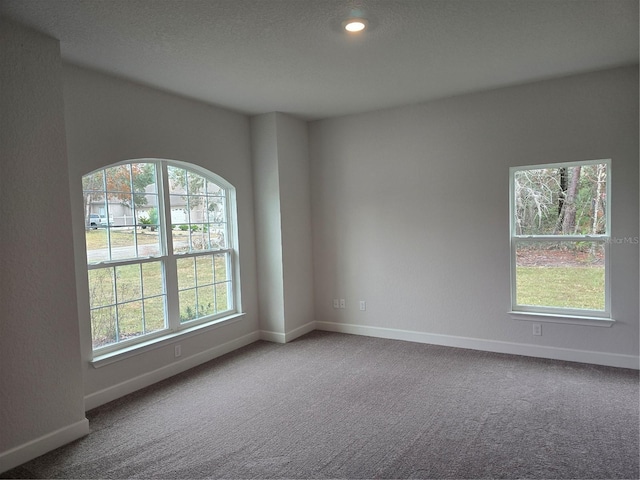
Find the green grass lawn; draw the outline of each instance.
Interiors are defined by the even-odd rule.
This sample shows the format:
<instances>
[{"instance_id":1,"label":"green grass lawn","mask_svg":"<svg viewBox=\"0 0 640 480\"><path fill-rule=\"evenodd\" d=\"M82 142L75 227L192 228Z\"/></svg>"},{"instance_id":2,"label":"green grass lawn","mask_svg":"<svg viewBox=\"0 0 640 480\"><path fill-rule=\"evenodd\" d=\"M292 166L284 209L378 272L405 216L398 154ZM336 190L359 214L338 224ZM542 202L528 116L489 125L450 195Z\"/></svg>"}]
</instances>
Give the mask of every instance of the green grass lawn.
<instances>
[{"instance_id":1,"label":"green grass lawn","mask_svg":"<svg viewBox=\"0 0 640 480\"><path fill-rule=\"evenodd\" d=\"M604 293L605 279L603 267L557 266L559 267L517 267L517 304L522 305L547 306L583 309L604 310L605 304Z\"/></svg>"}]
</instances>

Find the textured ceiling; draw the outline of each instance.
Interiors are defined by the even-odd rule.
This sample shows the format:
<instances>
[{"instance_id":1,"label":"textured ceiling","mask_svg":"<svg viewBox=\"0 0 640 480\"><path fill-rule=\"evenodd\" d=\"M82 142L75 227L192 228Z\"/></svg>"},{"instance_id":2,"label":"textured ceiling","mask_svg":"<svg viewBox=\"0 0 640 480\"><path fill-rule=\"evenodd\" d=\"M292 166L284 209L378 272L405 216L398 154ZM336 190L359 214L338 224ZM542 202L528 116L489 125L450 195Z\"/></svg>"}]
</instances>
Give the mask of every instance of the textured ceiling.
<instances>
[{"instance_id":1,"label":"textured ceiling","mask_svg":"<svg viewBox=\"0 0 640 480\"><path fill-rule=\"evenodd\" d=\"M0 0L0 13L59 39L64 60L97 69L162 89L250 114L279 111L311 119L354 113L581 72L638 62L638 0L137 0ZM363 10L370 23L369 31L353 36L340 31L340 24L354 6Z\"/></svg>"}]
</instances>

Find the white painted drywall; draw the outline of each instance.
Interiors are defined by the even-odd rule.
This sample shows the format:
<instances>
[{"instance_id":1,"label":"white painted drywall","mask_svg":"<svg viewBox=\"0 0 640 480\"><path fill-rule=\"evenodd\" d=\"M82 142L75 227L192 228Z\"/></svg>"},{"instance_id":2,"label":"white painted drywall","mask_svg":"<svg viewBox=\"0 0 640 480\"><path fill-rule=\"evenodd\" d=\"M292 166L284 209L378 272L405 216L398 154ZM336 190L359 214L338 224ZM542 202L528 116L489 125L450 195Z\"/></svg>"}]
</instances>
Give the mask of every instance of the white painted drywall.
<instances>
[{"instance_id":1,"label":"white painted drywall","mask_svg":"<svg viewBox=\"0 0 640 480\"><path fill-rule=\"evenodd\" d=\"M205 168L221 176L235 186L237 195L242 309L247 314L239 321L196 336L180 339L183 360L191 357L206 358L205 353L226 344L234 346L239 338L245 338L258 329L257 301L257 285L249 118L243 115L207 105L74 66L65 65L63 71L72 214L73 218L76 271L78 278L78 294L85 387L85 395L95 398L98 393L116 387L113 392L123 392L124 385L135 386L134 378L157 378L159 372L176 372L171 366L177 362L172 344L96 369L89 365L91 345L84 237L81 183L81 176L99 167L123 160L142 158L162 158L189 162ZM102 399L110 396L99 394Z\"/></svg>"},{"instance_id":2,"label":"white painted drywall","mask_svg":"<svg viewBox=\"0 0 640 480\"><path fill-rule=\"evenodd\" d=\"M261 327L267 338L285 342L313 327L313 302L309 166L307 122L281 113L269 113L253 117L251 121L252 133L252 152L254 171L254 180Z\"/></svg>"},{"instance_id":3,"label":"white painted drywall","mask_svg":"<svg viewBox=\"0 0 640 480\"><path fill-rule=\"evenodd\" d=\"M280 184L278 160L277 129L276 113L269 113L251 117L251 140L254 188L256 241L259 294L260 327L263 331L284 341L285 325L283 267L280 190Z\"/></svg>"},{"instance_id":4,"label":"white painted drywall","mask_svg":"<svg viewBox=\"0 0 640 480\"><path fill-rule=\"evenodd\" d=\"M314 321L313 300L313 281L310 182L309 152L307 122L281 113L276 113L277 135L281 215L282 223L282 265L284 276L285 331L289 334L297 329L303 329Z\"/></svg>"},{"instance_id":5,"label":"white painted drywall","mask_svg":"<svg viewBox=\"0 0 640 480\"><path fill-rule=\"evenodd\" d=\"M50 449L60 446L59 439L72 440L65 432L76 431L75 437L89 432L84 410L72 235L61 78L62 68L58 41L41 34L0 19L0 155L0 242L2 249L0 260L0 472L43 452L41 447L45 442Z\"/></svg>"},{"instance_id":6,"label":"white painted drywall","mask_svg":"<svg viewBox=\"0 0 640 480\"><path fill-rule=\"evenodd\" d=\"M638 238L638 66L632 66L440 100L432 102L310 123L310 144L316 321L486 340L618 354L638 357L638 244L614 244L611 248L612 311L617 323L611 328L545 323L542 336L533 337L531 323L510 318L508 203L508 171L510 166L607 158L612 158L612 236ZM332 309L332 298L347 298L347 309ZM366 300L367 311L358 311L358 300Z\"/></svg>"}]
</instances>

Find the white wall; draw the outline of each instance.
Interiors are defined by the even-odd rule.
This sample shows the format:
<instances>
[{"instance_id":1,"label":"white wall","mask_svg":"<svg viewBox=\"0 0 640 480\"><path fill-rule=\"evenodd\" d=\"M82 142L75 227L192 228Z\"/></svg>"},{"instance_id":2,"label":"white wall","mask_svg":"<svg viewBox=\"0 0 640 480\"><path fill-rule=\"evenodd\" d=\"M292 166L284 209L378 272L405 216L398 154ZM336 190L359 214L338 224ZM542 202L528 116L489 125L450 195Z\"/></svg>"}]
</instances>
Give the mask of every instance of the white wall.
<instances>
[{"instance_id":1,"label":"white wall","mask_svg":"<svg viewBox=\"0 0 640 480\"><path fill-rule=\"evenodd\" d=\"M62 69L58 41L0 19L0 209L0 243L2 250L0 257L0 471L6 470L89 432L88 423L84 416L73 254L61 78Z\"/></svg>"},{"instance_id":2,"label":"white wall","mask_svg":"<svg viewBox=\"0 0 640 480\"><path fill-rule=\"evenodd\" d=\"M82 352L87 408L95 406L255 340L258 336L257 285L249 120L246 116L172 95L75 66L65 65L63 71L71 198L71 209L73 217L76 272L78 279L78 293ZM240 321L188 338L181 338L182 356L176 360L172 344L96 369L88 363L91 358L91 341L84 241L84 229L81 184L81 175L114 162L137 158L159 158L185 161L201 166L221 176L235 186L237 194L242 308L246 314Z\"/></svg>"},{"instance_id":3,"label":"white wall","mask_svg":"<svg viewBox=\"0 0 640 480\"><path fill-rule=\"evenodd\" d=\"M290 339L309 330L314 320L313 301L313 273L312 252L310 174L308 135L307 122L283 114L277 113L278 151L281 193L283 267L284 277L285 329Z\"/></svg>"},{"instance_id":4,"label":"white wall","mask_svg":"<svg viewBox=\"0 0 640 480\"><path fill-rule=\"evenodd\" d=\"M280 187L280 173L278 163L277 125L275 112L251 117L251 137L254 186L255 220L257 240L256 244L258 276L260 323L264 338L270 337L274 340L284 341L285 328L284 293L283 274Z\"/></svg>"},{"instance_id":5,"label":"white wall","mask_svg":"<svg viewBox=\"0 0 640 480\"><path fill-rule=\"evenodd\" d=\"M612 158L612 235L618 237L638 237L638 66L541 82L364 114L313 122L310 126L310 142L316 319L322 328L553 357L578 359L638 367L638 244L614 244L611 249L612 310L616 323L612 328L544 323L542 337L533 337L531 323L510 318L508 206L508 172L509 166L608 158ZM332 309L332 298L347 298L346 310ZM367 300L367 311L358 311L358 300Z\"/></svg>"},{"instance_id":6,"label":"white wall","mask_svg":"<svg viewBox=\"0 0 640 480\"><path fill-rule=\"evenodd\" d=\"M307 123L303 121L281 113L269 113L253 117L251 121L255 200L261 328L265 339L284 342L314 329L313 304L309 166Z\"/></svg>"}]
</instances>

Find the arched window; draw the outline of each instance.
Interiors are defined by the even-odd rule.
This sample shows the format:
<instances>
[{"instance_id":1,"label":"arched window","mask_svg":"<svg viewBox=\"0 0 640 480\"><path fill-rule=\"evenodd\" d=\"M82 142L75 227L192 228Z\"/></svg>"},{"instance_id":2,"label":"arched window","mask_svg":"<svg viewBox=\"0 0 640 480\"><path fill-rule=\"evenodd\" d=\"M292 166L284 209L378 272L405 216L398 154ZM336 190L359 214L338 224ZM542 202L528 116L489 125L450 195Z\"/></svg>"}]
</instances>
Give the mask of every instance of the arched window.
<instances>
[{"instance_id":1,"label":"arched window","mask_svg":"<svg viewBox=\"0 0 640 480\"><path fill-rule=\"evenodd\" d=\"M83 192L92 341L94 354L103 354L203 323L220 321L238 312L234 268L237 245L234 224L236 210L234 188L222 178L193 165L163 160L143 160L111 165L83 176Z\"/></svg>"}]
</instances>

